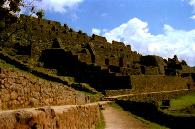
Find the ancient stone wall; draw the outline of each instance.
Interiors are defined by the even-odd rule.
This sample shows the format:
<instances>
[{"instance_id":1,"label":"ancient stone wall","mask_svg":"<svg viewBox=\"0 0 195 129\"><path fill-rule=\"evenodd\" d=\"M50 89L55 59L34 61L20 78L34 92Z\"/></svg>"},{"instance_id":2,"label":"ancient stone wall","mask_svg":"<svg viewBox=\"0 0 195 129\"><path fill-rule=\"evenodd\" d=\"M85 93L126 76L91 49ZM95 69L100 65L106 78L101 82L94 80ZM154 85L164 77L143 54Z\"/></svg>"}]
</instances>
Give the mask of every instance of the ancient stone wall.
<instances>
[{"instance_id":1,"label":"ancient stone wall","mask_svg":"<svg viewBox=\"0 0 195 129\"><path fill-rule=\"evenodd\" d=\"M167 61L160 57L152 55L144 56L138 53L131 50L131 46L129 45L126 46L123 42L114 41L111 43L107 42L106 38L93 34L91 38L81 31L76 32L71 28L66 25L62 26L59 22L52 21L30 17L22 16L18 22L12 25L8 26L4 32L0 36L0 37L4 37L9 36L13 32L18 29L20 30L10 36L9 43L2 43L9 44L11 55L15 56L21 61L21 60L28 65L32 66L36 66L56 69L58 71L58 75L65 75L77 77L77 79L82 78L82 82L92 82L93 79L93 84L98 85L96 79L100 82L105 82L109 84L109 88L116 88L114 84L109 82L114 78L118 78L117 76L121 76L120 78L125 78L125 76L134 75L179 75L179 73L191 73L192 69L186 65L187 66L182 66L182 62L181 64L176 57ZM154 88L151 82L152 86L149 86L150 82L146 86L143 80L143 86L141 81L140 84L140 89L146 90L144 89ZM159 87L161 86L161 81L167 81L165 80L155 80L155 76L153 81L152 77L148 80L155 83L160 84ZM91 66L97 66L102 69L95 70L92 68L88 68ZM49 64L54 66L48 67L44 64ZM88 78L94 74L95 74L94 78ZM41 60L41 57L46 57L45 60ZM58 65L60 69L55 67L54 65ZM106 88L102 85L101 90ZM108 80L107 76L110 78L109 81L105 81ZM118 81L117 84L121 83L121 81ZM49 60L51 56L53 60ZM71 52L71 55L66 54ZM138 76L139 79L143 79ZM176 85L170 85L173 87ZM15 50L16 51L15 55L14 54ZM136 88L139 86L135 86Z\"/></svg>"},{"instance_id":2,"label":"ancient stone wall","mask_svg":"<svg viewBox=\"0 0 195 129\"><path fill-rule=\"evenodd\" d=\"M93 53L95 56L95 63L100 66L108 66L110 65L115 66L126 67L130 67L132 65L133 61L131 49L130 45L126 46L125 45L124 43L120 42L113 41L113 43L112 44L105 41L106 42L102 42L104 41L104 37L96 36L94 36L99 38L99 41L98 39L94 40L91 41L90 46L93 51Z\"/></svg>"},{"instance_id":3,"label":"ancient stone wall","mask_svg":"<svg viewBox=\"0 0 195 129\"><path fill-rule=\"evenodd\" d=\"M143 66L142 73L146 75L159 75L159 68L158 67L150 66Z\"/></svg>"},{"instance_id":4,"label":"ancient stone wall","mask_svg":"<svg viewBox=\"0 0 195 129\"><path fill-rule=\"evenodd\" d=\"M149 100L155 100L155 96L157 96L156 100L157 100L164 97L165 98L174 98L174 95L178 96L181 95L181 96L184 95L189 92L195 91L195 85L193 80L190 76L182 78L183 77L175 76L171 76L153 75L131 75L130 78L131 86L122 89L116 90L105 90L105 95L108 96L127 95L128 97L128 93L130 95L129 98L131 98L133 100L143 100L141 101L147 100L147 96Z\"/></svg>"},{"instance_id":5,"label":"ancient stone wall","mask_svg":"<svg viewBox=\"0 0 195 129\"><path fill-rule=\"evenodd\" d=\"M90 63L89 60L89 54L81 54L79 50L82 50L82 44L87 43L91 40L94 44L95 44L93 50L94 48L95 53L96 61L95 63L101 66L110 65L125 67L129 66L132 64L133 60L131 50L131 46L125 46L124 43L120 42L113 41L113 43L112 44L108 43L105 37L94 35L91 38L84 33L80 32L76 32L71 29L72 28L67 27L67 25L63 27L57 22L26 17L21 17L21 23L20 21L21 26L27 22L25 21L28 21L28 25L25 30L23 30L15 35L18 39L23 38L27 43L28 38L32 40L31 43L32 48L31 57L36 61L34 62L38 61L42 51L48 48L51 48L52 44L53 41L56 37L61 39L61 48L65 49L67 51L71 51L76 54L78 54L81 60L86 61L86 63ZM107 62L104 60L109 60L108 64L104 63ZM134 60L137 60L137 56L136 59ZM136 53L133 54L136 55ZM14 28L13 26L12 29ZM29 37L31 34L30 38Z\"/></svg>"},{"instance_id":6,"label":"ancient stone wall","mask_svg":"<svg viewBox=\"0 0 195 129\"><path fill-rule=\"evenodd\" d=\"M139 102L139 101L142 102L148 102L146 101L150 102L152 101L159 102L163 100L167 100L174 99L180 96L184 96L188 94L193 93L195 90L195 89L187 90L189 89L183 89L185 90L180 90L170 91L166 92L166 91L159 92L145 93L138 93L134 94L122 95L115 99L116 100L134 101ZM110 97L108 97L108 99L106 97L106 101L107 100L114 100Z\"/></svg>"},{"instance_id":7,"label":"ancient stone wall","mask_svg":"<svg viewBox=\"0 0 195 129\"><path fill-rule=\"evenodd\" d=\"M92 40L100 42L107 42L106 38L104 37L103 37L93 34L91 38L91 40Z\"/></svg>"},{"instance_id":8,"label":"ancient stone wall","mask_svg":"<svg viewBox=\"0 0 195 129\"><path fill-rule=\"evenodd\" d=\"M149 55L147 56L142 56L141 59L141 64L147 66L154 66L158 67L159 73L160 74L164 75L165 74L164 70L165 72L164 68L165 64L163 58L159 57L160 56Z\"/></svg>"},{"instance_id":9,"label":"ancient stone wall","mask_svg":"<svg viewBox=\"0 0 195 129\"><path fill-rule=\"evenodd\" d=\"M11 33L13 33L9 39L10 44L12 44L12 48L16 43L31 45L31 56L35 62L37 62L41 54L42 50L44 50L48 48L51 48L53 41L53 39L58 38L60 38L62 42L62 47L66 50L74 50L75 45L78 45L87 42L89 42L90 38L84 33L79 33L74 31L70 28L66 26L60 26L62 25L58 22L41 19L33 18L34 17L21 16L19 21L16 23L9 26L6 30L4 34L1 34L5 37L4 38L8 37Z\"/></svg>"},{"instance_id":10,"label":"ancient stone wall","mask_svg":"<svg viewBox=\"0 0 195 129\"><path fill-rule=\"evenodd\" d=\"M82 104L89 103L89 97L66 86L62 84L52 82L37 78L32 75L19 72L20 71L16 72L15 70L4 69L0 69L0 109L13 109L20 108L33 107L51 105L56 105L77 104Z\"/></svg>"},{"instance_id":11,"label":"ancient stone wall","mask_svg":"<svg viewBox=\"0 0 195 129\"><path fill-rule=\"evenodd\" d=\"M118 90L105 90L105 95L108 96L112 96L123 95L127 94L126 95L131 93L131 89L122 89Z\"/></svg>"},{"instance_id":12,"label":"ancient stone wall","mask_svg":"<svg viewBox=\"0 0 195 129\"><path fill-rule=\"evenodd\" d=\"M182 73L195 73L195 69L188 66L182 66L181 74Z\"/></svg>"},{"instance_id":13,"label":"ancient stone wall","mask_svg":"<svg viewBox=\"0 0 195 129\"><path fill-rule=\"evenodd\" d=\"M188 83L189 83L192 81L187 78L183 78L178 76L172 76L154 75L133 75L131 76L130 77L132 89L132 92L137 92L139 93L144 92L142 93L149 92L167 91L169 91L183 89L188 89Z\"/></svg>"},{"instance_id":14,"label":"ancient stone wall","mask_svg":"<svg viewBox=\"0 0 195 129\"><path fill-rule=\"evenodd\" d=\"M95 129L95 128L98 123L100 119L100 113L99 104L91 104L80 106L66 106L46 107L36 108L32 109L28 109L0 112L0 129Z\"/></svg>"},{"instance_id":15,"label":"ancient stone wall","mask_svg":"<svg viewBox=\"0 0 195 129\"><path fill-rule=\"evenodd\" d=\"M43 50L52 48L55 38L60 39L60 48L66 51L71 51L74 55L78 55L80 61L89 64L93 63L105 67L111 65L115 66L126 67L131 67L134 62L140 62L140 54L131 51L131 46L129 45L126 46L125 44L121 42L113 41L112 43L108 43L105 37L103 37L96 35L92 35L92 37L87 36L87 34L82 32L83 31L76 32L71 28L66 25L62 26L59 22L52 21L25 16L21 16L19 21L17 23L13 24L8 27L3 35L7 36L14 32L11 36L9 41L13 48L18 43L25 47L31 47L30 52L26 52L30 58L30 63L33 65L39 65L39 60L43 51ZM94 45L89 45L89 49L82 46L85 44L90 44L90 41ZM25 55L25 52L21 53L19 48L17 51L22 55Z\"/></svg>"}]
</instances>

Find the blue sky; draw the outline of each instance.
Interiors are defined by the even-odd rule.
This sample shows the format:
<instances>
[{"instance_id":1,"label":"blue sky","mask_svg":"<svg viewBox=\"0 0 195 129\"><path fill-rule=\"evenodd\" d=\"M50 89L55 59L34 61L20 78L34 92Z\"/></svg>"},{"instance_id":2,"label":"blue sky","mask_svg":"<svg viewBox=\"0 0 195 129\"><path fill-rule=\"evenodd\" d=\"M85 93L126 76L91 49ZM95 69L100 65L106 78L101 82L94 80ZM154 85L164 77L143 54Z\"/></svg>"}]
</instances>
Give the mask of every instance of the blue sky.
<instances>
[{"instance_id":1,"label":"blue sky","mask_svg":"<svg viewBox=\"0 0 195 129\"><path fill-rule=\"evenodd\" d=\"M76 9L72 9L66 8L67 12L62 13L58 12L48 11L46 13L46 18L47 18L59 21L63 24L64 23L68 23L72 27L76 29L81 29L91 35L91 29L95 27L101 29L111 29L135 17L148 22L150 29L150 33L157 34L162 33L162 29L164 24L168 24L178 29L191 30L189 29L195 28L195 24L194 20L189 18L193 15L193 7L189 5L187 1L177 0L85 0L78 5Z\"/></svg>"},{"instance_id":2,"label":"blue sky","mask_svg":"<svg viewBox=\"0 0 195 129\"><path fill-rule=\"evenodd\" d=\"M109 40L107 41L115 40L122 41L126 44L131 44L133 49L144 55L149 54L155 54L161 56L165 58L171 57L175 54L177 54L179 58L187 61L189 65L195 65L195 0L42 0L42 2L37 4L38 7L43 8L46 12L45 18L53 20L59 21L63 24L66 23L71 27L76 30L81 30L89 35L93 33L104 36Z\"/></svg>"}]
</instances>

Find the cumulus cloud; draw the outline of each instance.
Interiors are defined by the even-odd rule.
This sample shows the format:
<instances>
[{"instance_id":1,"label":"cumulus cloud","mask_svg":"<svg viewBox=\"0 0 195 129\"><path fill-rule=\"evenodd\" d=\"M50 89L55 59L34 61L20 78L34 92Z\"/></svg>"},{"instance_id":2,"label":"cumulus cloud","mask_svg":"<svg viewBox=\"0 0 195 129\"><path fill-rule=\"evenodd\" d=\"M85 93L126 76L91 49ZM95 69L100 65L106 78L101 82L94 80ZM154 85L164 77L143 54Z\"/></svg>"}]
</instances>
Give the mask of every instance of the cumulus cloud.
<instances>
[{"instance_id":1,"label":"cumulus cloud","mask_svg":"<svg viewBox=\"0 0 195 129\"><path fill-rule=\"evenodd\" d=\"M92 30L92 34L100 35L101 34L101 30L96 28L93 28Z\"/></svg>"},{"instance_id":2,"label":"cumulus cloud","mask_svg":"<svg viewBox=\"0 0 195 129\"><path fill-rule=\"evenodd\" d=\"M195 15L194 15L190 17L191 19L195 20Z\"/></svg>"},{"instance_id":3,"label":"cumulus cloud","mask_svg":"<svg viewBox=\"0 0 195 129\"><path fill-rule=\"evenodd\" d=\"M165 24L163 29L164 31L162 34L154 35L149 32L149 30L148 23L141 20L137 18L132 18L134 19L131 19L127 22L103 34L109 41L114 40L121 41L125 43L126 44L130 44L134 50L135 50L145 55L149 54L153 54L161 56L165 58L172 57L173 57L173 55L177 54L180 59L183 59L187 61L189 65L195 65L195 36L195 29L190 31L179 30L175 29L169 25Z\"/></svg>"}]
</instances>

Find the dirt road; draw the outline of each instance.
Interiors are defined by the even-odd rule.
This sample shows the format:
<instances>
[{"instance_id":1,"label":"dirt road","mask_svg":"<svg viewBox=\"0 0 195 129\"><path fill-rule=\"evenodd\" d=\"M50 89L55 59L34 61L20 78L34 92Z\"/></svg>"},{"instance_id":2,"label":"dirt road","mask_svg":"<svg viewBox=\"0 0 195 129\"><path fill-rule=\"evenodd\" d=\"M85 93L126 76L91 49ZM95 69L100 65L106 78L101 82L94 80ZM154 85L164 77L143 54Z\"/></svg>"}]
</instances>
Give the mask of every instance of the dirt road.
<instances>
[{"instance_id":1,"label":"dirt road","mask_svg":"<svg viewBox=\"0 0 195 129\"><path fill-rule=\"evenodd\" d=\"M148 129L148 128L144 126L144 124L130 115L129 113L119 109L114 108L109 106L110 107L106 107L104 111L103 109L103 113L105 121L106 126L105 129Z\"/></svg>"}]
</instances>

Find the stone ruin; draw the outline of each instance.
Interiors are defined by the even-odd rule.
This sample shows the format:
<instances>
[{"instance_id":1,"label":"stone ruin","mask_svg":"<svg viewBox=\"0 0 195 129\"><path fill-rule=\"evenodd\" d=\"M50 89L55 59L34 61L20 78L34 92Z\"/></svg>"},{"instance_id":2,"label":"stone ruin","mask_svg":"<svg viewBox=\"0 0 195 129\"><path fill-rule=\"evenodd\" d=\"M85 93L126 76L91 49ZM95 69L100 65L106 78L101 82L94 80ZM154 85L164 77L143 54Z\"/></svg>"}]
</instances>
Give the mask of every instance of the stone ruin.
<instances>
[{"instance_id":1,"label":"stone ruin","mask_svg":"<svg viewBox=\"0 0 195 129\"><path fill-rule=\"evenodd\" d=\"M1 48L10 55L10 53L21 61L26 63L31 66L42 67L51 69L55 69L58 71L58 75L69 76L73 76L79 82L85 82L90 84L98 90L102 91L107 90L132 89L133 92L139 91L142 86L145 91L151 91L151 89L159 90L165 89L167 88L163 88L164 84L156 89L155 88L155 84L161 85L162 80L170 86L166 89L190 88L194 88L194 78L195 70L187 65L184 61L179 61L175 55L173 59L170 58L167 60L155 55L148 55L144 56L132 50L130 45L126 45L121 42L113 41L110 43L103 37L93 34L91 37L81 31L77 32L75 31L66 24L63 26L58 22L43 19L39 19L26 16L21 16L19 21L6 27L1 33ZM186 80L185 83L180 83L180 78ZM175 80L171 83L172 75ZM7 36L10 39L5 40ZM140 89L138 84L142 85ZM136 80L143 79L139 82ZM15 30L19 29L19 31Z\"/></svg>"}]
</instances>

